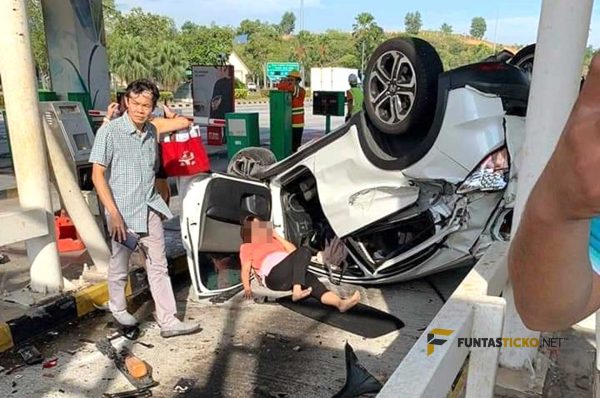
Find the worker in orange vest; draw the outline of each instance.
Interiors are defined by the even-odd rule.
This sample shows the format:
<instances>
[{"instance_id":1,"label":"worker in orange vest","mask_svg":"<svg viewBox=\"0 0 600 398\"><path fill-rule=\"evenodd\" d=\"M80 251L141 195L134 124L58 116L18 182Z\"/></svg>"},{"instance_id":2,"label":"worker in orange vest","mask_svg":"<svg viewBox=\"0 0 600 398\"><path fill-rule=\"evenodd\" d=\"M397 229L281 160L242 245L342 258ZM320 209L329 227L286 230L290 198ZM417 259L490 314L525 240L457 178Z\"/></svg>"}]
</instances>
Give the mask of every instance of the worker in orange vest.
<instances>
[{"instance_id":1,"label":"worker in orange vest","mask_svg":"<svg viewBox=\"0 0 600 398\"><path fill-rule=\"evenodd\" d=\"M287 77L279 83L278 88L281 91L291 92L292 96L292 151L296 152L301 145L304 128L305 119L304 104L306 93L305 89L300 86L300 83L302 79L299 71L294 70L289 73Z\"/></svg>"}]
</instances>

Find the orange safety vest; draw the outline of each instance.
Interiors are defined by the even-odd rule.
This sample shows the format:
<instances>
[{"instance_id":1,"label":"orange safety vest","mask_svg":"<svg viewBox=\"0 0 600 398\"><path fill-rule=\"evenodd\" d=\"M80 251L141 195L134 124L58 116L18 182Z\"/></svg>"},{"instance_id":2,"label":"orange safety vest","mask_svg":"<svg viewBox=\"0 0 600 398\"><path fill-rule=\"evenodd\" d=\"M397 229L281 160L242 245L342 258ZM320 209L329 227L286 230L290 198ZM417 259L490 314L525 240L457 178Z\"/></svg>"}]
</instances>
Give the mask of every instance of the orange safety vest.
<instances>
[{"instance_id":1,"label":"orange safety vest","mask_svg":"<svg viewBox=\"0 0 600 398\"><path fill-rule=\"evenodd\" d=\"M296 86L294 91L292 94L292 128L303 128L305 123L305 117L304 102L306 93L304 88Z\"/></svg>"},{"instance_id":2,"label":"orange safety vest","mask_svg":"<svg viewBox=\"0 0 600 398\"><path fill-rule=\"evenodd\" d=\"M306 92L304 88L295 85L289 84L285 80L278 85L278 89L282 91L286 91L292 93L292 128L303 128L305 123L305 116L304 103Z\"/></svg>"}]
</instances>

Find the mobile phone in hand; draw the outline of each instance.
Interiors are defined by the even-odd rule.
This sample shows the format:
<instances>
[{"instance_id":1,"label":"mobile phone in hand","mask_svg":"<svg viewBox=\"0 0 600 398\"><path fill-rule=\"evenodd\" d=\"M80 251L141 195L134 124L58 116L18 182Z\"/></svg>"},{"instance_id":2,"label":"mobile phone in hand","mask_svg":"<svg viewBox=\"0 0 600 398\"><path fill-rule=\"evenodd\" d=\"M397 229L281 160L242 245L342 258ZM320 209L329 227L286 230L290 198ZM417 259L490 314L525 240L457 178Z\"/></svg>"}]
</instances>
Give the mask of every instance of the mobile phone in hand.
<instances>
[{"instance_id":1,"label":"mobile phone in hand","mask_svg":"<svg viewBox=\"0 0 600 398\"><path fill-rule=\"evenodd\" d=\"M139 235L133 231L129 229L126 232L126 239L123 241L118 241L116 238L116 233L113 238L115 241L126 247L132 251L134 251L137 247L139 239Z\"/></svg>"}]
</instances>

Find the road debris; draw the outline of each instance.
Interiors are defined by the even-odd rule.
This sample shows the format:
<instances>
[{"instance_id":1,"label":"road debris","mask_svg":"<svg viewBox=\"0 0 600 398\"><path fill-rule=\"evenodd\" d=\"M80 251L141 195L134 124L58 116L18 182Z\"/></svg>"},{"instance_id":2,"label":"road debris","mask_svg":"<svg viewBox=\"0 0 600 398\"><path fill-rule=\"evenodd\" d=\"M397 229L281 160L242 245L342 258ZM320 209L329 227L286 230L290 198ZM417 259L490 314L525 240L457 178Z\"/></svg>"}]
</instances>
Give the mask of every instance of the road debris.
<instances>
[{"instance_id":1,"label":"road debris","mask_svg":"<svg viewBox=\"0 0 600 398\"><path fill-rule=\"evenodd\" d=\"M27 365L33 365L41 363L43 361L43 357L40 353L34 346L29 345L21 348L17 351Z\"/></svg>"},{"instance_id":2,"label":"road debris","mask_svg":"<svg viewBox=\"0 0 600 398\"><path fill-rule=\"evenodd\" d=\"M46 361L42 364L42 368L45 369L47 369L52 368L56 366L58 362L58 358L53 358Z\"/></svg>"},{"instance_id":3,"label":"road debris","mask_svg":"<svg viewBox=\"0 0 600 398\"><path fill-rule=\"evenodd\" d=\"M173 389L173 391L179 394L184 394L186 393L193 388L197 381L197 379L185 378L180 378L176 384Z\"/></svg>"}]
</instances>

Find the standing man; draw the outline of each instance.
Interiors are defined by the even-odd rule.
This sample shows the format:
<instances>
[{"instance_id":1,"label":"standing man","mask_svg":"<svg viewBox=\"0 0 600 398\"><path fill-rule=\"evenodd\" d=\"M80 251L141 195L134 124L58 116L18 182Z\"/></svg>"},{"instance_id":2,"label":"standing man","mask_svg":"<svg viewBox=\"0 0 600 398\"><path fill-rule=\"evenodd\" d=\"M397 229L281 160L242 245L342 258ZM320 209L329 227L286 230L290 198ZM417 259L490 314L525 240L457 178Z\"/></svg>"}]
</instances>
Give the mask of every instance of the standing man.
<instances>
[{"instance_id":1,"label":"standing man","mask_svg":"<svg viewBox=\"0 0 600 398\"><path fill-rule=\"evenodd\" d=\"M351 89L346 92L347 106L348 110L347 115L345 120L347 121L354 115L362 111L363 107L364 96L362 88L358 84L358 77L354 74L349 74L348 81Z\"/></svg>"},{"instance_id":2,"label":"standing man","mask_svg":"<svg viewBox=\"0 0 600 398\"><path fill-rule=\"evenodd\" d=\"M279 91L286 91L292 93L292 151L296 152L301 145L304 128L305 119L304 102L306 94L306 90L299 85L302 79L299 71L293 70L278 86Z\"/></svg>"},{"instance_id":3,"label":"standing man","mask_svg":"<svg viewBox=\"0 0 600 398\"><path fill-rule=\"evenodd\" d=\"M161 329L161 336L165 338L199 332L201 328L196 324L182 322L175 317L177 311L174 294L168 273L163 230L161 216L172 217L170 209L154 188L155 176L158 164L156 128L148 121L159 97L159 91L152 82L142 79L130 83L126 90L125 97L127 109L123 116L111 121L100 128L96 136L90 159L93 164L92 179L99 197L107 213L109 229L113 238L108 280L109 288L109 307L116 320L122 325L129 326L137 324L137 320L128 312L125 293L129 261L132 251L120 242L125 242L129 235L139 234L139 245L146 257L146 267L150 289L156 308L156 319Z\"/></svg>"}]
</instances>

